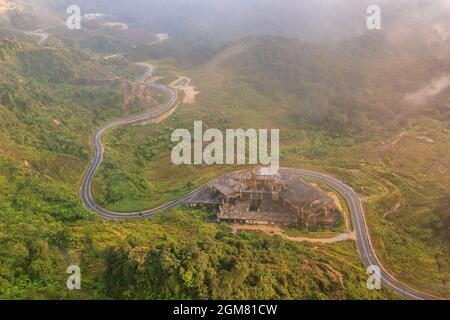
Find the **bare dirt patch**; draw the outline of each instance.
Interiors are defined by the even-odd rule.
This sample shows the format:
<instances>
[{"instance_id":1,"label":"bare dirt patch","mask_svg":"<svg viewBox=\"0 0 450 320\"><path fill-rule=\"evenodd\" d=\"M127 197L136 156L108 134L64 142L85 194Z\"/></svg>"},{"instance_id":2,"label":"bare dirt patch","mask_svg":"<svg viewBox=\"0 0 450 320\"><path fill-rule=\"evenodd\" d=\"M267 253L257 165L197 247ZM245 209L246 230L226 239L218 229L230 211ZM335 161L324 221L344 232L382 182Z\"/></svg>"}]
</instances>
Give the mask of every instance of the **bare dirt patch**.
<instances>
[{"instance_id":1,"label":"bare dirt patch","mask_svg":"<svg viewBox=\"0 0 450 320\"><path fill-rule=\"evenodd\" d=\"M158 39L158 43L161 43L169 39L169 35L166 33L158 33L160 34L156 34L156 35Z\"/></svg>"},{"instance_id":2,"label":"bare dirt patch","mask_svg":"<svg viewBox=\"0 0 450 320\"><path fill-rule=\"evenodd\" d=\"M190 104L194 104L196 99L196 97L200 92L195 90L196 88L189 83L191 83L191 79L187 77L183 76L180 77L175 81L170 84L170 88L171 87L178 90L183 91L184 94L183 103Z\"/></svg>"}]
</instances>

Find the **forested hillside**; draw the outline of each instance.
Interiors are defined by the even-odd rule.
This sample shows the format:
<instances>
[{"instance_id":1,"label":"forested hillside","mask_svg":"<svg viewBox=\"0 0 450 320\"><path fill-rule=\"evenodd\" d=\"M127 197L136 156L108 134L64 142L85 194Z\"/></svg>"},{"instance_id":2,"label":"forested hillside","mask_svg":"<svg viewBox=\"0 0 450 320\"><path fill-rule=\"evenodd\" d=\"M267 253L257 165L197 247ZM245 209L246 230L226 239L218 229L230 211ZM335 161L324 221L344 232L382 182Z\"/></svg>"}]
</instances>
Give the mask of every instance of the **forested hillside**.
<instances>
[{"instance_id":1,"label":"forested hillside","mask_svg":"<svg viewBox=\"0 0 450 320\"><path fill-rule=\"evenodd\" d=\"M307 125L325 129L334 134L363 134L371 130L393 131L404 125L408 119L414 116L430 115L443 119L448 116L446 94L448 90L440 92L432 97L429 105L415 105L409 101L405 97L440 76L445 77L450 75L450 61L438 58L428 52L413 52L400 60L397 54L401 51L382 35L373 35L347 42L336 48L331 46L310 44L299 41L280 38L254 38L234 44L226 49L203 67L201 77L208 78L213 73L224 73L238 85L248 85L256 91L270 97L276 97L282 100L286 97L293 100L289 115L302 126ZM395 70L388 67L396 65ZM437 70L430 75L430 70Z\"/></svg>"}]
</instances>

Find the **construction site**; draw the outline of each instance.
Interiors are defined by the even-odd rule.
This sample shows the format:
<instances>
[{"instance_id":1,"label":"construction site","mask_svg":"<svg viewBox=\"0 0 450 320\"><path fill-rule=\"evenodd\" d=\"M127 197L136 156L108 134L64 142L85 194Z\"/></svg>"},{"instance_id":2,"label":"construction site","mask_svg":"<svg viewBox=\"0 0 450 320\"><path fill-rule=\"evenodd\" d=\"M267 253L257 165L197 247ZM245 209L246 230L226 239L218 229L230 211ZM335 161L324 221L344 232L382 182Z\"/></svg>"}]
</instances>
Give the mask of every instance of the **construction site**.
<instances>
[{"instance_id":1,"label":"construction site","mask_svg":"<svg viewBox=\"0 0 450 320\"><path fill-rule=\"evenodd\" d=\"M218 220L234 223L265 225L277 225L304 229L335 228L342 220L342 214L332 196L315 185L302 180L298 175L290 173L283 173L259 167L249 170L230 174L215 180L209 184L189 200L189 205L195 208L209 208L216 212Z\"/></svg>"}]
</instances>

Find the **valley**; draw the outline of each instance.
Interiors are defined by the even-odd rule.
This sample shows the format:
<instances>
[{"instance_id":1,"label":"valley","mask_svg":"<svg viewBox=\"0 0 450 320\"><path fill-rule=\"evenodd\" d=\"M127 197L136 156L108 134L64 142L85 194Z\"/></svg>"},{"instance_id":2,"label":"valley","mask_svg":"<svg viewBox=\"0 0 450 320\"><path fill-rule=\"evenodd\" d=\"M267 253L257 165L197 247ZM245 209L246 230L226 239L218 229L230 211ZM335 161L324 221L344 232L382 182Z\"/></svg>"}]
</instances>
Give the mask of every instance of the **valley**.
<instances>
[{"instance_id":1,"label":"valley","mask_svg":"<svg viewBox=\"0 0 450 320\"><path fill-rule=\"evenodd\" d=\"M198 252L205 242L217 247L214 251L226 260L242 243L247 249L241 253L242 260L255 266L248 269L247 277L253 277L254 270L269 270L275 266L261 257L255 258L260 243L277 243L280 239L267 239L261 235L246 234L234 235L229 227L216 225L206 212L178 208L148 221L109 222L96 217L80 205L78 188L80 179L89 162L89 132L95 132L96 127L120 117L124 111L122 94L108 85L80 85L78 81L71 82L73 77L77 78L77 70L65 60L72 52L56 51L48 67L67 68L64 76L70 89L63 90L55 81L59 81L57 75L48 73L45 82L34 80L43 73L39 68L29 69L23 73L17 70L18 62L10 58L3 61L2 72L13 70L25 81L29 82L46 102L41 104L38 100L28 100L25 92L17 88L10 88L6 76L2 85L10 90L12 96L3 98L7 106L1 108L2 124L10 124L2 127L1 162L2 199L1 203L2 257L1 298L29 299L44 298L91 298L122 297L124 288L118 286L117 278L123 275L106 271L121 260L115 254L133 247L146 256L148 243L174 249L171 239L191 239L194 234L196 241L190 245L190 250ZM193 279L199 289L193 289L192 282L170 292L163 291L163 287L156 284L151 286L153 294L160 297L188 296L193 297L233 297L238 289L241 297L276 297L280 294L270 290L257 293L250 290L245 278L235 279L235 284L227 289L218 283L230 281L226 272L219 263L210 267L221 272L208 295L202 289L207 285L200 279ZM323 248L317 255L329 256L326 268L347 274L346 268L354 268L364 279L364 271L352 246L344 243L340 248ZM45 59L49 53L47 48L39 48L32 44L5 42L1 47L10 49L3 51L4 57L22 56L20 63L29 63L30 57ZM84 290L80 292L67 291L64 285L66 263L77 263L84 269L93 271L85 274ZM365 290L358 280L348 287L340 285L338 280L331 277L323 283L329 286L336 298L351 295L349 288L366 295ZM307 280L304 273L295 282L299 285L309 281L308 287L315 286L313 278L321 274L324 267L313 262L316 258L311 257ZM293 246L282 242L282 246L287 245L286 250L296 255L310 255L308 247L301 243ZM107 78L108 72L98 65L102 59L88 62L92 68L99 69L90 73L94 79ZM291 287L283 294L287 297L316 296L315 290L309 292ZM53 133L41 133L37 130L28 131L19 124L24 121L30 125ZM349 264L344 264L333 257L339 251L343 251ZM64 99L70 99L72 108L61 109ZM130 269L130 277L140 277L138 270ZM266 280L254 282L253 286L266 286ZM105 284L105 289L99 288L94 284L99 281ZM149 125L129 128L153 128L159 125ZM371 298L382 297L377 293L373 292ZM116 247L124 244L124 239L128 245L120 249ZM183 263L194 263L190 259L183 259ZM341 277L355 277L353 272ZM157 272L170 278L169 273ZM209 268L198 272L212 272ZM102 280L103 275L108 275L108 279ZM38 110L41 116L33 116ZM55 140L43 139L54 136ZM79 65L81 71L86 66ZM135 296L143 294L136 291ZM334 266L329 264L334 259ZM128 119L135 117L129 114Z\"/></svg>"},{"instance_id":2,"label":"valley","mask_svg":"<svg viewBox=\"0 0 450 320\"><path fill-rule=\"evenodd\" d=\"M80 1L83 12L105 12L104 16L83 20L82 30L67 30L63 25L66 1L32 0L0 11L0 283L0 299L331 299L449 299L450 253L449 239L450 215L450 126L448 73L450 69L445 3L419 4L421 15L408 14L401 2L391 6L384 0L382 10L392 10L380 32L367 32L358 19L359 5L344 8L307 1L303 4L261 2L190 4L172 0L160 6L138 1L133 9L121 0L110 6L105 1ZM219 222L215 211L189 206L189 200L223 176L250 168L244 165L173 164L170 153L176 145L170 135L179 128L191 128L196 121L202 121L204 128L216 128L223 132L229 128L280 129L280 173L297 175L333 196L347 216L339 227L298 228ZM66 289L66 267L72 264L80 266L83 278L82 291ZM381 266L382 290L368 290L366 268L372 265ZM414 23L414 35L407 30ZM307 14L319 12L312 20Z\"/></svg>"}]
</instances>

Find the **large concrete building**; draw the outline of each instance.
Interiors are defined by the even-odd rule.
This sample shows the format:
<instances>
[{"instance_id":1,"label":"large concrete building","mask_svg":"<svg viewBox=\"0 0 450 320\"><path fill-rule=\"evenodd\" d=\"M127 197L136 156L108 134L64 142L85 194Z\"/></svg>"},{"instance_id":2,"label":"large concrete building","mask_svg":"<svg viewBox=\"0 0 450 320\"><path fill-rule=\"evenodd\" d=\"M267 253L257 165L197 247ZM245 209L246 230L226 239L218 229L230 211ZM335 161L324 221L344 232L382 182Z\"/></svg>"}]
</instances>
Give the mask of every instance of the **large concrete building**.
<instances>
[{"instance_id":1,"label":"large concrete building","mask_svg":"<svg viewBox=\"0 0 450 320\"><path fill-rule=\"evenodd\" d=\"M283 174L268 171L263 168L256 169L230 174L211 183L188 202L194 207L206 207L216 210L218 220L237 223L258 224L274 224L302 228L333 227L338 224L341 213L338 209L334 200L330 195L314 185L306 182L294 174Z\"/></svg>"}]
</instances>

